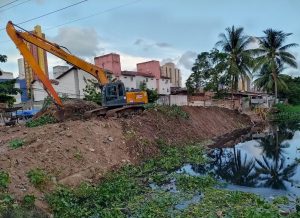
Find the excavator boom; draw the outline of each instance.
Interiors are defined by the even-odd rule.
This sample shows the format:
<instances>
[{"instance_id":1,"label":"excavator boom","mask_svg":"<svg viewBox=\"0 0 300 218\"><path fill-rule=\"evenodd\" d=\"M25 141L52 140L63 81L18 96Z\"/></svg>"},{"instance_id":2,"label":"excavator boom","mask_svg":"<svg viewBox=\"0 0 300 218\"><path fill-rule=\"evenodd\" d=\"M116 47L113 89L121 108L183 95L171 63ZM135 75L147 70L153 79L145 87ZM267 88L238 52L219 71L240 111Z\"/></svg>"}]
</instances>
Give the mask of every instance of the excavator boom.
<instances>
[{"instance_id":1,"label":"excavator boom","mask_svg":"<svg viewBox=\"0 0 300 218\"><path fill-rule=\"evenodd\" d=\"M106 74L104 70L73 55L65 51L62 47L58 45L31 33L26 31L22 32L15 29L15 25L10 21L6 25L6 30L9 36L15 44L18 49L19 49L25 60L30 66L38 78L43 84L45 89L53 98L55 102L58 106L63 107L63 105L57 93L54 89L50 81L36 61L24 41L26 41L64 60L68 63L73 65L78 68L83 70L95 77L101 85L105 85L109 82L107 78Z\"/></svg>"}]
</instances>

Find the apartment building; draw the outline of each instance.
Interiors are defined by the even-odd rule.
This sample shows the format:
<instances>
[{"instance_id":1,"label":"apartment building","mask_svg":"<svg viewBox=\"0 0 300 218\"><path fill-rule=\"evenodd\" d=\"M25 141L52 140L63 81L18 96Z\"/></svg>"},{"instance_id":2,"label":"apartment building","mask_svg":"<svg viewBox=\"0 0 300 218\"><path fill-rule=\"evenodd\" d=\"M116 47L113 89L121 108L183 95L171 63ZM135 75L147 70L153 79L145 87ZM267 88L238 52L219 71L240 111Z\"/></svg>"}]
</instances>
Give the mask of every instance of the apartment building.
<instances>
[{"instance_id":1,"label":"apartment building","mask_svg":"<svg viewBox=\"0 0 300 218\"><path fill-rule=\"evenodd\" d=\"M166 77L170 78L171 82L171 87L181 87L181 73L179 69L175 67L175 64L173 63L167 63L162 66L161 65L160 71L161 69L161 75L162 77Z\"/></svg>"}]
</instances>

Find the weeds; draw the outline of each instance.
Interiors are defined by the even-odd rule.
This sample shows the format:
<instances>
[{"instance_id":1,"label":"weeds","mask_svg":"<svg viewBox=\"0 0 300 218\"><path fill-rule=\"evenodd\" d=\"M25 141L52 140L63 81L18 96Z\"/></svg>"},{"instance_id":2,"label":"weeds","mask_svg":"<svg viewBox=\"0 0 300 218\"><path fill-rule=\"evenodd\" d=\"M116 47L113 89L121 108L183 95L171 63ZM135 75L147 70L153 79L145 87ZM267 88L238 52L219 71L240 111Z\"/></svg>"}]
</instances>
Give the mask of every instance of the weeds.
<instances>
[{"instance_id":1,"label":"weeds","mask_svg":"<svg viewBox=\"0 0 300 218\"><path fill-rule=\"evenodd\" d=\"M10 180L9 175L8 173L4 171L0 171L0 191L6 189L8 187Z\"/></svg>"},{"instance_id":2,"label":"weeds","mask_svg":"<svg viewBox=\"0 0 300 218\"><path fill-rule=\"evenodd\" d=\"M160 105L156 105L155 109L166 115L170 117L181 118L187 119L189 118L189 114L182 109L182 107L176 105L168 106Z\"/></svg>"},{"instance_id":3,"label":"weeds","mask_svg":"<svg viewBox=\"0 0 300 218\"><path fill-rule=\"evenodd\" d=\"M57 121L53 116L47 115L43 115L45 116L42 116L36 119L28 121L27 123L26 121L26 127L30 127L30 128L44 125L54 123L58 122Z\"/></svg>"},{"instance_id":4,"label":"weeds","mask_svg":"<svg viewBox=\"0 0 300 218\"><path fill-rule=\"evenodd\" d=\"M38 169L33 169L28 172L27 175L28 178L31 183L37 188L41 188L45 185L49 178L48 177L44 171L40 169L36 168Z\"/></svg>"},{"instance_id":5,"label":"weeds","mask_svg":"<svg viewBox=\"0 0 300 218\"><path fill-rule=\"evenodd\" d=\"M34 207L35 199L36 199L34 195L25 195L23 198L22 202L22 206L26 208L32 208Z\"/></svg>"},{"instance_id":6,"label":"weeds","mask_svg":"<svg viewBox=\"0 0 300 218\"><path fill-rule=\"evenodd\" d=\"M9 142L9 147L13 149L16 149L23 146L25 142L23 141L25 140L19 139L13 139L13 140Z\"/></svg>"}]
</instances>

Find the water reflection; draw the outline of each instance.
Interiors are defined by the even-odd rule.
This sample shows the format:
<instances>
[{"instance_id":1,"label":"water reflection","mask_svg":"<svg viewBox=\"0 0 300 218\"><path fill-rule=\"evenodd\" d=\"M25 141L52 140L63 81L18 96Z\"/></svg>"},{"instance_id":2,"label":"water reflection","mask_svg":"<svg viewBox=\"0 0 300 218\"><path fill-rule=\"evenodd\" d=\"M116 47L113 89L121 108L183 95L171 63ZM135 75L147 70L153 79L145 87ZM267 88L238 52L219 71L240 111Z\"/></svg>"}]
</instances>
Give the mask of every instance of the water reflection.
<instances>
[{"instance_id":1,"label":"water reflection","mask_svg":"<svg viewBox=\"0 0 300 218\"><path fill-rule=\"evenodd\" d=\"M254 135L249 136L244 142L239 144L232 148L220 148L216 149L209 155L212 159L212 162L205 167L192 166L193 170L202 174L204 170L211 171L218 176L218 178L236 185L251 187L265 187L273 189L284 190L299 195L300 193L300 188L298 187L300 179L300 171L297 160L300 158L300 126L298 122L288 123L274 124L268 128L269 129L262 134L256 134L253 140Z\"/></svg>"}]
</instances>

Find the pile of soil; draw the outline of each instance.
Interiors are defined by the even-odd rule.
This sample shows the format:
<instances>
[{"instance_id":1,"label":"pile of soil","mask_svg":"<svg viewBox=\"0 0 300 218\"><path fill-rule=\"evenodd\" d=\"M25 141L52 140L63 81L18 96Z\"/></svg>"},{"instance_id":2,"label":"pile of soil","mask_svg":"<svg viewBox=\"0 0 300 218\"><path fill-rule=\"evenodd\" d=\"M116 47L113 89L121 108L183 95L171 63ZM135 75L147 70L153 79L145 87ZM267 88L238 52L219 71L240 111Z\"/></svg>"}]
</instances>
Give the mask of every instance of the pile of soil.
<instances>
[{"instance_id":1,"label":"pile of soil","mask_svg":"<svg viewBox=\"0 0 300 218\"><path fill-rule=\"evenodd\" d=\"M129 120L125 120L123 124L125 133L124 134L128 136L130 143L128 143L130 152L132 152L130 156L135 158L136 162L140 160L158 153L159 149L155 146L144 146L151 144L157 144L158 141L162 141L165 143L173 145L178 145L190 142L197 142L209 139L218 139L218 137L232 132L238 129L243 129L251 125L251 121L249 117L238 112L223 108L213 107L206 108L202 107L186 107L181 108L189 115L188 119L177 117L171 117L153 110L145 111L144 116L140 116ZM134 134L135 137L129 137Z\"/></svg>"},{"instance_id":2,"label":"pile of soil","mask_svg":"<svg viewBox=\"0 0 300 218\"><path fill-rule=\"evenodd\" d=\"M64 120L75 120L82 119L85 112L99 108L100 106L93 102L79 99L69 99L64 102L64 108L62 109L64 116ZM60 120L59 110L57 106L53 104L50 105L50 106L45 109L41 110L39 113L38 112L34 118L35 119L45 115L49 115L54 117L58 120Z\"/></svg>"},{"instance_id":3,"label":"pile of soil","mask_svg":"<svg viewBox=\"0 0 300 218\"><path fill-rule=\"evenodd\" d=\"M97 182L106 172L118 168L126 163L136 163L160 152L156 145L159 140L172 144L178 145L188 141L200 141L217 137L241 128L251 125L250 119L246 116L230 110L216 107L207 108L197 107L183 107L182 109L189 114L189 119L168 116L161 112L154 110L145 111L141 114L127 119L101 118L86 120L68 120L62 123L50 124L29 129L24 126L10 127L0 127L0 169L8 172L11 178L11 182L9 186L9 192L20 199L26 194L33 194L39 198L39 203L43 203L44 193L50 191L57 183L75 186L84 181ZM26 173L30 170L36 168L43 169L50 177L49 185L45 189L39 190L33 187L28 180ZM79 103L72 103L72 109L77 111L70 117L74 119L87 109L89 110L96 105L83 105ZM25 141L22 147L15 149L9 148L9 143L16 138ZM54 111L49 108L46 113L50 114ZM66 102L66 112L68 107Z\"/></svg>"}]
</instances>

